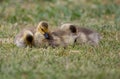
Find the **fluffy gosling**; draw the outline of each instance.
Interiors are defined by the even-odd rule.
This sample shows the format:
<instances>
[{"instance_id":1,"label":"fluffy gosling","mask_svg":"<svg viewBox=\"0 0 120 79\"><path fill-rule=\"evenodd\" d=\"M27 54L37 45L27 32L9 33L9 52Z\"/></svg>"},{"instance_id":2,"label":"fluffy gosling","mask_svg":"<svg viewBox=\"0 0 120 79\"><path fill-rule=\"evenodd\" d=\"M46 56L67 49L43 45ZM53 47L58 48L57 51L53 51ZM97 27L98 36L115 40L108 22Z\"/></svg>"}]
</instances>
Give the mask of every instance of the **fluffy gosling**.
<instances>
[{"instance_id":1,"label":"fluffy gosling","mask_svg":"<svg viewBox=\"0 0 120 79\"><path fill-rule=\"evenodd\" d=\"M74 26L76 29L76 33L75 31L77 38L75 39L75 43L80 44L84 43L88 43L95 46L98 45L99 42L101 38L101 36L99 35L100 34L95 31L88 28L83 27L79 27L75 25L70 23L66 23L66 24L61 25L61 30L68 31L73 27L70 26Z\"/></svg>"},{"instance_id":2,"label":"fluffy gosling","mask_svg":"<svg viewBox=\"0 0 120 79\"><path fill-rule=\"evenodd\" d=\"M18 34L15 36L14 42L17 47L32 47L34 44L34 40L33 33L29 30L24 30L22 31Z\"/></svg>"},{"instance_id":3,"label":"fluffy gosling","mask_svg":"<svg viewBox=\"0 0 120 79\"><path fill-rule=\"evenodd\" d=\"M48 26L49 28L49 26L47 22L43 21L41 21L38 25L36 29L36 32L34 36L35 42L35 46L38 47L49 47L47 46L52 45L52 41L53 39L51 35L50 34Z\"/></svg>"}]
</instances>

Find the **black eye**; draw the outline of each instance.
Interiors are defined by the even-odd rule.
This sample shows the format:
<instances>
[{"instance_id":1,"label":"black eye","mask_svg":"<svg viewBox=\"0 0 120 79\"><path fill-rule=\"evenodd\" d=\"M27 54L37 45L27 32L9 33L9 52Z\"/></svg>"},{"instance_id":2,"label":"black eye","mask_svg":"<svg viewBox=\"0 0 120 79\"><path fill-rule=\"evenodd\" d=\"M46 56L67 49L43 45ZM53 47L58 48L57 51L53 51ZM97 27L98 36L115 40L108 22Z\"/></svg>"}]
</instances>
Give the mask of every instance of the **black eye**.
<instances>
[{"instance_id":1,"label":"black eye","mask_svg":"<svg viewBox=\"0 0 120 79\"><path fill-rule=\"evenodd\" d=\"M40 30L45 31L43 29Z\"/></svg>"}]
</instances>

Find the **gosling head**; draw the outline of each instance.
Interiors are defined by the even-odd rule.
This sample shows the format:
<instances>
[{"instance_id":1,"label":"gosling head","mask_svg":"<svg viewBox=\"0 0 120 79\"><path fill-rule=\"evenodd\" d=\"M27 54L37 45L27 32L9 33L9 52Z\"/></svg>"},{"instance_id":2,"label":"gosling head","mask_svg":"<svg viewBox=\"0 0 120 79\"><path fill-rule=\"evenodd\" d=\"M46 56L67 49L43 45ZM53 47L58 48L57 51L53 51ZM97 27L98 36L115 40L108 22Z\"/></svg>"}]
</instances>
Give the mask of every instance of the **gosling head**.
<instances>
[{"instance_id":1,"label":"gosling head","mask_svg":"<svg viewBox=\"0 0 120 79\"><path fill-rule=\"evenodd\" d=\"M48 26L49 26L47 22L43 21L42 21L38 24L37 28L37 32L38 32L43 35L45 35L43 36L47 39L49 39L49 33Z\"/></svg>"},{"instance_id":2,"label":"gosling head","mask_svg":"<svg viewBox=\"0 0 120 79\"><path fill-rule=\"evenodd\" d=\"M61 28L60 29L64 31L70 31L72 33L76 33L77 31L76 26L72 24L68 23L61 25Z\"/></svg>"},{"instance_id":3,"label":"gosling head","mask_svg":"<svg viewBox=\"0 0 120 79\"><path fill-rule=\"evenodd\" d=\"M24 41L26 45L27 46L32 47L34 38L33 37L33 33L31 31L27 30L25 32L24 30L23 38L22 38Z\"/></svg>"}]
</instances>

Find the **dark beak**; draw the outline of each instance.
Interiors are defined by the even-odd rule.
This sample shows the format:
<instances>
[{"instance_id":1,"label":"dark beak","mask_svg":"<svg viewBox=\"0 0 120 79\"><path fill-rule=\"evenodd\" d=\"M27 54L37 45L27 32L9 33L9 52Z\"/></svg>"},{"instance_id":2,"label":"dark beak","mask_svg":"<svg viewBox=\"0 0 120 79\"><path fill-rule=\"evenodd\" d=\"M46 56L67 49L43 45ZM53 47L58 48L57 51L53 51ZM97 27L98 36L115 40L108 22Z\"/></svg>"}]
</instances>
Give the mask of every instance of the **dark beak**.
<instances>
[{"instance_id":1,"label":"dark beak","mask_svg":"<svg viewBox=\"0 0 120 79\"><path fill-rule=\"evenodd\" d=\"M46 39L49 39L50 37L48 33L45 33L44 36Z\"/></svg>"}]
</instances>

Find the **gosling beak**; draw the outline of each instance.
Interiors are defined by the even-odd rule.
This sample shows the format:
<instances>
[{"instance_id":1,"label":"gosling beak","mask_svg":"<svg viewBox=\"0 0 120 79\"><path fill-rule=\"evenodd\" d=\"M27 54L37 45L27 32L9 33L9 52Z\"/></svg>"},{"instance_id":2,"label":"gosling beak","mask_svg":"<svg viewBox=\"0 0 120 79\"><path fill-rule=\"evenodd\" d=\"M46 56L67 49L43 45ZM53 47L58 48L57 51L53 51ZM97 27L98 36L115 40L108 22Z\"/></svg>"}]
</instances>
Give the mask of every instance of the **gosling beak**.
<instances>
[{"instance_id":1,"label":"gosling beak","mask_svg":"<svg viewBox=\"0 0 120 79\"><path fill-rule=\"evenodd\" d=\"M46 39L49 39L49 34L47 33L45 33L44 36Z\"/></svg>"}]
</instances>

